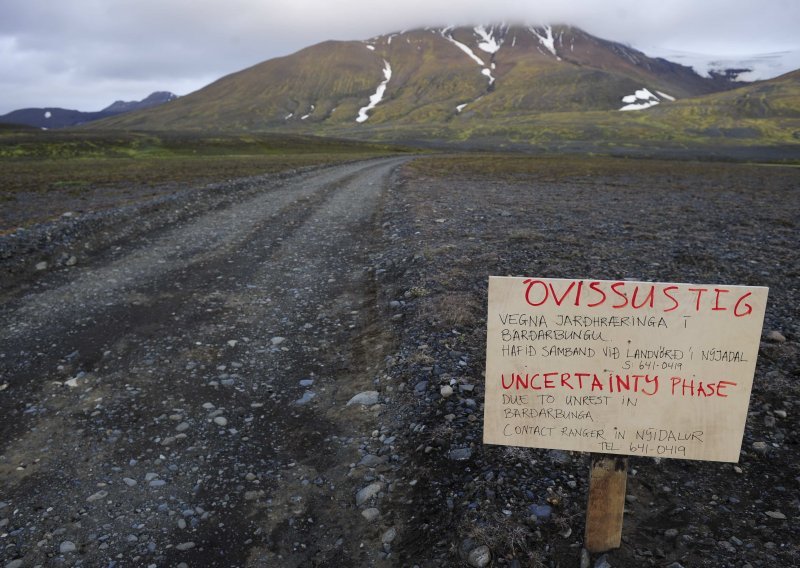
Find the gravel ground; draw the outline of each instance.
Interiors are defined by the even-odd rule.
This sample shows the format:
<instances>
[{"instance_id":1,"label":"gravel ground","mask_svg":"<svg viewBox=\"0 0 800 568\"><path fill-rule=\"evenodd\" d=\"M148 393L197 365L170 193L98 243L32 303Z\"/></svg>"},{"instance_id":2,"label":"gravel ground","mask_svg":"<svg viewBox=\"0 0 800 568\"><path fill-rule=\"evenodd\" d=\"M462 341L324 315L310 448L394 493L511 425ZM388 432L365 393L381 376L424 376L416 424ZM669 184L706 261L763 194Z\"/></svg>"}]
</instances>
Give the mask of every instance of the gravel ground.
<instances>
[{"instance_id":1,"label":"gravel ground","mask_svg":"<svg viewBox=\"0 0 800 568\"><path fill-rule=\"evenodd\" d=\"M384 297L404 317L396 327L400 348L391 358L389 375L400 390L394 405L399 426L406 429L400 445L410 461L403 470L420 481L407 501L405 530L398 545L402 564L493 566L645 566L694 567L797 566L800 562L798 531L800 467L797 451L800 362L797 273L800 171L735 165L659 164L633 161L630 167L592 176L532 174L505 181L473 174L423 175L411 165L385 207L383 217L387 246L379 279ZM590 462L587 454L481 445L487 276L501 275L769 285L770 297L740 462L736 464L631 458L622 548L596 558L581 552Z\"/></svg>"},{"instance_id":2,"label":"gravel ground","mask_svg":"<svg viewBox=\"0 0 800 568\"><path fill-rule=\"evenodd\" d=\"M43 566L639 566L794 566L800 564L797 442L800 362L797 276L798 170L729 165L707 169L676 162L668 174L641 161L618 173L555 178L533 174L504 179L465 173L437 175L403 158L251 179L166 198L159 206L106 210L96 225L68 216L49 238L0 237L6 281L0 319L0 567ZM593 558L581 551L589 455L481 445L486 286L490 274L769 285L770 299L740 464L631 458L622 548Z\"/></svg>"}]
</instances>

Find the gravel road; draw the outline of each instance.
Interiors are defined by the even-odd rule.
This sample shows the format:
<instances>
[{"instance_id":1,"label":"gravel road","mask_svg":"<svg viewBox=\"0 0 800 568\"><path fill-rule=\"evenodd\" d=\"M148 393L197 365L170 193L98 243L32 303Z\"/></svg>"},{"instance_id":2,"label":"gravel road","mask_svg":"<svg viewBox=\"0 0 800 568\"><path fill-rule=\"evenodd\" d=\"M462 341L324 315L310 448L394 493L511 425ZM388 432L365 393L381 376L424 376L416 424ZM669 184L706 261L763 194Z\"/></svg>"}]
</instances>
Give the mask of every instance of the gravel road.
<instances>
[{"instance_id":1,"label":"gravel road","mask_svg":"<svg viewBox=\"0 0 800 568\"><path fill-rule=\"evenodd\" d=\"M34 288L9 299L2 308L0 422L0 566L238 566L243 565L372 564L375 548L361 545L370 521L357 508L351 465L361 460L376 423L373 380L390 342L382 343L368 260L379 227L373 220L392 173L405 159L386 159L324 169L296 176L235 202L120 245L94 263L41 277ZM365 505L386 488L377 478L359 499ZM373 410L348 400L362 392Z\"/></svg>"}]
</instances>

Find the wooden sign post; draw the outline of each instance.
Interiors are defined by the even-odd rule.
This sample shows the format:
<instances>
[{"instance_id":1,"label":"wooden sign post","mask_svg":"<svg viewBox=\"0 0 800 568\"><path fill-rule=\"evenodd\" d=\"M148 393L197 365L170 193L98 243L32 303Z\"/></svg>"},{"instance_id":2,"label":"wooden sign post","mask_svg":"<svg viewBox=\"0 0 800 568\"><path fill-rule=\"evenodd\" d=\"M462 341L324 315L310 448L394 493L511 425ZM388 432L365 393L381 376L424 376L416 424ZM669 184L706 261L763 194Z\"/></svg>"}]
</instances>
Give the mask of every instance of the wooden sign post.
<instances>
[{"instance_id":1,"label":"wooden sign post","mask_svg":"<svg viewBox=\"0 0 800 568\"><path fill-rule=\"evenodd\" d=\"M606 454L592 461L585 547L594 553L614 548L620 543L626 479L627 455L738 462L768 293L763 287L532 278L491 277L489 282L484 443L579 451Z\"/></svg>"},{"instance_id":2,"label":"wooden sign post","mask_svg":"<svg viewBox=\"0 0 800 568\"><path fill-rule=\"evenodd\" d=\"M598 455L593 458L590 474L589 494L587 508L584 546L590 553L598 553L620 547L621 539L626 489L628 462L627 458L604 455Z\"/></svg>"}]
</instances>

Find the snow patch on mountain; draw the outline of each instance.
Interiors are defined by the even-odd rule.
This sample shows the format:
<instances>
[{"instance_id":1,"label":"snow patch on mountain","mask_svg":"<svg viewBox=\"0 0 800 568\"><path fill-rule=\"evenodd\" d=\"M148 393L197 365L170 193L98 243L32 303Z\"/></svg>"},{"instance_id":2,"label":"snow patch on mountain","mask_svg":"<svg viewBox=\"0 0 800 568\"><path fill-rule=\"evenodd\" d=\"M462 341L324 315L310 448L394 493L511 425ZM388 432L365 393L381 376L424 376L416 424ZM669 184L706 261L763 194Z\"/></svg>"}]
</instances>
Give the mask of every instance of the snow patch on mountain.
<instances>
[{"instance_id":1,"label":"snow patch on mountain","mask_svg":"<svg viewBox=\"0 0 800 568\"><path fill-rule=\"evenodd\" d=\"M626 105L619 109L621 111L641 110L660 104L661 100L654 94L646 88L641 88L643 89L636 90L634 94L625 96L621 100Z\"/></svg>"},{"instance_id":2,"label":"snow patch on mountain","mask_svg":"<svg viewBox=\"0 0 800 568\"><path fill-rule=\"evenodd\" d=\"M368 112L377 106L381 101L386 90L387 85L391 78L392 74L391 66L388 61L384 60L384 70L383 68L384 80L377 88L376 92L371 96L368 105L360 109L356 120L359 124L365 122L369 117Z\"/></svg>"},{"instance_id":3,"label":"snow patch on mountain","mask_svg":"<svg viewBox=\"0 0 800 568\"><path fill-rule=\"evenodd\" d=\"M492 70L496 68L494 62L487 66L485 62L473 52L470 47L454 39L449 32L451 28L445 28L440 31L442 37L455 45L470 57L474 61L482 67L481 74L488 78L490 87L494 84L495 78L492 74ZM495 40L491 34L493 31L487 31L482 25L474 28L475 33L485 41L478 44L480 48L489 53L494 54L499 49L502 42ZM485 39L490 37L491 41Z\"/></svg>"},{"instance_id":4,"label":"snow patch on mountain","mask_svg":"<svg viewBox=\"0 0 800 568\"><path fill-rule=\"evenodd\" d=\"M315 105L311 104L313 105L310 105L310 109L308 113L300 117L301 120L305 120L310 117L313 113L315 109Z\"/></svg>"},{"instance_id":5,"label":"snow patch on mountain","mask_svg":"<svg viewBox=\"0 0 800 568\"><path fill-rule=\"evenodd\" d=\"M486 66L485 65L484 61L473 52L471 48L464 44L454 39L449 33L450 28L446 28L441 31L442 37L455 45L466 54L475 62L482 67Z\"/></svg>"},{"instance_id":6,"label":"snow patch on mountain","mask_svg":"<svg viewBox=\"0 0 800 568\"><path fill-rule=\"evenodd\" d=\"M739 56L705 54L659 47L646 46L641 48L649 57L661 57L692 68L702 77L726 76L732 79L746 82L771 79L800 68L800 50L791 50L767 53L738 55Z\"/></svg>"},{"instance_id":7,"label":"snow patch on mountain","mask_svg":"<svg viewBox=\"0 0 800 568\"><path fill-rule=\"evenodd\" d=\"M552 27L548 25L541 27L542 33L535 27L531 26L528 28L533 35L537 38L542 46L555 57L559 60L561 60L555 48L555 39L553 35Z\"/></svg>"},{"instance_id":8,"label":"snow patch on mountain","mask_svg":"<svg viewBox=\"0 0 800 568\"><path fill-rule=\"evenodd\" d=\"M494 37L494 27L489 28L488 30L483 26L476 26L474 30L479 39L478 48L490 54L495 54L500 48L503 42L502 39L498 39Z\"/></svg>"}]
</instances>

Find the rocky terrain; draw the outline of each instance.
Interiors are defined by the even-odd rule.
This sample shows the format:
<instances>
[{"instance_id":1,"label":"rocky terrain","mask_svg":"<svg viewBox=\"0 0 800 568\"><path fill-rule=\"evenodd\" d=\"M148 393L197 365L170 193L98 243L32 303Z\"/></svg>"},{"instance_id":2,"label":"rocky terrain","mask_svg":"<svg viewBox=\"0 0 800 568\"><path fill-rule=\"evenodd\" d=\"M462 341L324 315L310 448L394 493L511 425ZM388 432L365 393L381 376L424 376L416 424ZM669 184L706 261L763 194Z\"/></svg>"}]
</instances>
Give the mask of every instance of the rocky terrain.
<instances>
[{"instance_id":1,"label":"rocky terrain","mask_svg":"<svg viewBox=\"0 0 800 568\"><path fill-rule=\"evenodd\" d=\"M475 566L716 567L794 566L800 563L797 434L800 409L797 246L800 170L787 167L600 159L473 156L379 160L236 180L121 208L60 218L56 223L0 236L4 288L0 319L0 566ZM770 296L741 459L738 464L631 458L622 547L598 557L582 551L589 455L481 444L487 277L491 274L769 285Z\"/></svg>"}]
</instances>

